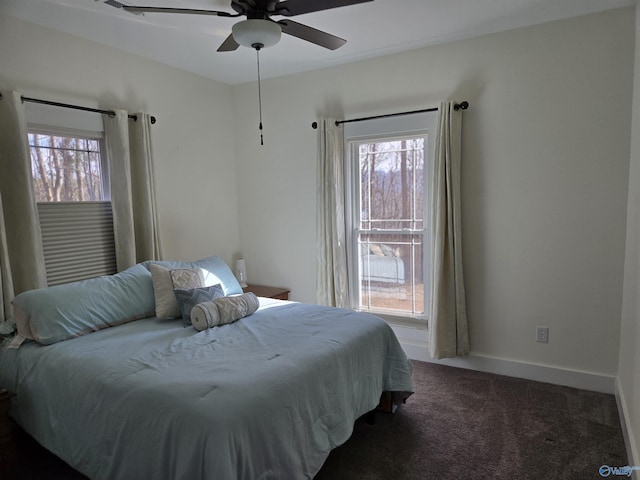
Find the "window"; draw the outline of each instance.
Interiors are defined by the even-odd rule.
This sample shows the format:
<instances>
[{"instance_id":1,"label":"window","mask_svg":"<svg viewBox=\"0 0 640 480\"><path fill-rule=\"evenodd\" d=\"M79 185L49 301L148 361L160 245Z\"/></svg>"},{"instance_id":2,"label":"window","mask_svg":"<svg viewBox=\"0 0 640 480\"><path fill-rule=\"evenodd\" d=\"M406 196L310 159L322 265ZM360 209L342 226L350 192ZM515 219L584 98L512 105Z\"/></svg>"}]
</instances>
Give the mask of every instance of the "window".
<instances>
[{"instance_id":1,"label":"window","mask_svg":"<svg viewBox=\"0 0 640 480\"><path fill-rule=\"evenodd\" d=\"M48 286L116 273L115 247L107 163L102 131L87 131L71 128L30 123L28 135L33 182L41 228L47 280Z\"/></svg>"},{"instance_id":2,"label":"window","mask_svg":"<svg viewBox=\"0 0 640 480\"><path fill-rule=\"evenodd\" d=\"M101 152L100 138L49 134L39 131L30 131L28 136L29 140L34 188L37 202L68 202L99 201L108 199L107 169L103 168Z\"/></svg>"},{"instance_id":3,"label":"window","mask_svg":"<svg viewBox=\"0 0 640 480\"><path fill-rule=\"evenodd\" d=\"M346 173L348 213L347 217L349 264L353 308L393 317L407 317L424 321L428 302L428 258L429 252L427 206L430 159L429 154L433 150L430 124L434 124L437 116L421 114L395 121L387 119L370 121L363 125L345 127Z\"/></svg>"}]
</instances>

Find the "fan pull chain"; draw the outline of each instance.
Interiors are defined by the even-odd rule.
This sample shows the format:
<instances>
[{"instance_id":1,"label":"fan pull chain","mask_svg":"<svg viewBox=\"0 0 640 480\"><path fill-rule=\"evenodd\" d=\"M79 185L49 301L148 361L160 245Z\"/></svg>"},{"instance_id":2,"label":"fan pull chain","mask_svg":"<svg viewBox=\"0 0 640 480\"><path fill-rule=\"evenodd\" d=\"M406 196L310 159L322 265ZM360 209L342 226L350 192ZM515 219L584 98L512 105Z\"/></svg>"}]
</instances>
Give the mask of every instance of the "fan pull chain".
<instances>
[{"instance_id":1,"label":"fan pull chain","mask_svg":"<svg viewBox=\"0 0 640 480\"><path fill-rule=\"evenodd\" d=\"M261 96L261 87L260 64L260 60L259 56L260 46L255 46L257 58L257 67L258 85L259 107L259 120L260 140L260 144L264 146L263 137L262 113Z\"/></svg>"}]
</instances>

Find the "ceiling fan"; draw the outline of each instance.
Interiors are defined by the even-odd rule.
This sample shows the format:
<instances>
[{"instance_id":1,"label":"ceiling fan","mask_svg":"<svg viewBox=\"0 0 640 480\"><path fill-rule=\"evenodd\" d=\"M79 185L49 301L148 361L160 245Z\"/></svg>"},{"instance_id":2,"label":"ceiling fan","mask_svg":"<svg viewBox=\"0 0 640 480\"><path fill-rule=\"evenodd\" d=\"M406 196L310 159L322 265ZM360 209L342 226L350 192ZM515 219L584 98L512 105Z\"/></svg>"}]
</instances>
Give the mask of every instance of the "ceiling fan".
<instances>
[{"instance_id":1,"label":"ceiling fan","mask_svg":"<svg viewBox=\"0 0 640 480\"><path fill-rule=\"evenodd\" d=\"M232 26L232 32L216 50L220 52L235 51L240 45L254 48L258 50L278 43L282 32L331 50L335 50L345 44L346 40L297 22L287 19L275 21L270 18L276 16L290 17L314 12L368 2L374 0L287 0L283 1L271 0L231 0L231 7L236 13L222 11L197 9L122 5L122 9L134 14L151 13L165 13L206 15L224 17L237 17L246 16L246 20L241 21Z\"/></svg>"}]
</instances>

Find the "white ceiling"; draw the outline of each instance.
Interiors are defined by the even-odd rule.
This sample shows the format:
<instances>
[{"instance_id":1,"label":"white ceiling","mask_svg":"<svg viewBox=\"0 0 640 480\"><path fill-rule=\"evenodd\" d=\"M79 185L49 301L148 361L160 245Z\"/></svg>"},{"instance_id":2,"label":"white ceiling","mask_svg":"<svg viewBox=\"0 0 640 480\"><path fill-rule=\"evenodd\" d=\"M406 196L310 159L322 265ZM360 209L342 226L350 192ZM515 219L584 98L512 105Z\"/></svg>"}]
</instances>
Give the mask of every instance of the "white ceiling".
<instances>
[{"instance_id":1,"label":"white ceiling","mask_svg":"<svg viewBox=\"0 0 640 480\"><path fill-rule=\"evenodd\" d=\"M259 53L262 78L273 77L325 67L446 42L635 4L635 0L375 0L371 2L297 16L291 19L347 39L347 44L334 52L287 35L275 46L263 50ZM233 52L217 53L216 49L231 32L231 25L243 18L148 13L143 16L137 16L104 4L102 0L0 0L0 12L152 59L175 67L230 84L252 81L256 79L256 55L253 49L242 47ZM222 10L234 13L230 6L230 0L119 0L128 5L137 5Z\"/></svg>"}]
</instances>

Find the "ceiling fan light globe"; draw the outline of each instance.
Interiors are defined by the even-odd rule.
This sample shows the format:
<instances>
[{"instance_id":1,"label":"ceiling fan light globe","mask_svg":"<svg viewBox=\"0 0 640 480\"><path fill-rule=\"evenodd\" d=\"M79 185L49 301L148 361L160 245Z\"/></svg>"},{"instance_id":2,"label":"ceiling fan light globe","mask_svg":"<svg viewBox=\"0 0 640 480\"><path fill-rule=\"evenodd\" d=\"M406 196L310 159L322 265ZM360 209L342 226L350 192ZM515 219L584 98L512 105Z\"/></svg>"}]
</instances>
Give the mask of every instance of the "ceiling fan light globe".
<instances>
[{"instance_id":1,"label":"ceiling fan light globe","mask_svg":"<svg viewBox=\"0 0 640 480\"><path fill-rule=\"evenodd\" d=\"M234 24L232 28L232 35L234 39L239 45L249 47L255 48L254 45L260 45L260 48L265 48L277 44L280 39L282 31L280 25L272 21L260 19L248 19Z\"/></svg>"}]
</instances>

